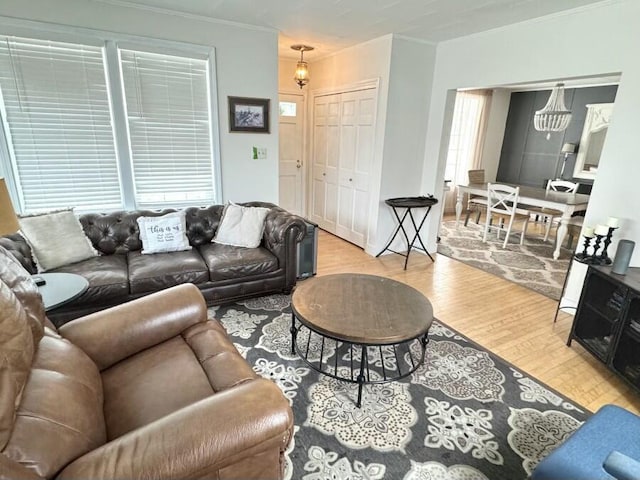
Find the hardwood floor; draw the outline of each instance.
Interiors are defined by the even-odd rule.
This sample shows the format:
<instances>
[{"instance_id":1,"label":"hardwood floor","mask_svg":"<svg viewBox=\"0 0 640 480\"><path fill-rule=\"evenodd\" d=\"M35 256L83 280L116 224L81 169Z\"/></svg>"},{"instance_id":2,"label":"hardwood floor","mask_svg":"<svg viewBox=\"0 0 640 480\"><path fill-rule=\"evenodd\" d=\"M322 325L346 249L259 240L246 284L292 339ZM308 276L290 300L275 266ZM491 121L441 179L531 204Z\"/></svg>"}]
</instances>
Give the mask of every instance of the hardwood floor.
<instances>
[{"instance_id":1,"label":"hardwood floor","mask_svg":"<svg viewBox=\"0 0 640 480\"><path fill-rule=\"evenodd\" d=\"M640 414L640 394L635 392L575 342L568 348L566 343L573 317L561 312L557 324L552 323L557 303L552 299L488 273L441 255L433 254L436 262L417 252L411 254L407 270L403 271L404 257L392 254L376 258L368 255L361 249L324 231L319 231L318 275L351 272L384 276L409 284L427 296L433 305L436 318L593 412L606 403L613 403Z\"/></svg>"}]
</instances>

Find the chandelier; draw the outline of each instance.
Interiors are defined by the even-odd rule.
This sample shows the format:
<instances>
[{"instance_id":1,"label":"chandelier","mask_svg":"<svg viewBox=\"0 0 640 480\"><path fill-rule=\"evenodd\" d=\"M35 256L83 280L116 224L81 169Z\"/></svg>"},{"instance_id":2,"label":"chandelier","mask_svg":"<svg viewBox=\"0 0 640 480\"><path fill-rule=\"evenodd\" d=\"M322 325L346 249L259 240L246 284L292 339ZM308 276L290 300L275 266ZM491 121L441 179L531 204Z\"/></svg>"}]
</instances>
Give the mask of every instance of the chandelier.
<instances>
[{"instance_id":1,"label":"chandelier","mask_svg":"<svg viewBox=\"0 0 640 480\"><path fill-rule=\"evenodd\" d=\"M547 132L546 138L550 139L550 132L557 132L564 131L567 127L571 119L571 112L567 110L564 101L564 83L558 83L553 89L547 102L543 109L536 111L534 117L534 126L537 131Z\"/></svg>"},{"instance_id":2,"label":"chandelier","mask_svg":"<svg viewBox=\"0 0 640 480\"><path fill-rule=\"evenodd\" d=\"M291 46L292 50L300 51L300 59L297 63L296 69L294 77L295 82L299 85L300 89L310 81L309 77L308 64L304 60L303 56L305 51L309 51L314 50L314 47L306 45L301 44Z\"/></svg>"}]
</instances>

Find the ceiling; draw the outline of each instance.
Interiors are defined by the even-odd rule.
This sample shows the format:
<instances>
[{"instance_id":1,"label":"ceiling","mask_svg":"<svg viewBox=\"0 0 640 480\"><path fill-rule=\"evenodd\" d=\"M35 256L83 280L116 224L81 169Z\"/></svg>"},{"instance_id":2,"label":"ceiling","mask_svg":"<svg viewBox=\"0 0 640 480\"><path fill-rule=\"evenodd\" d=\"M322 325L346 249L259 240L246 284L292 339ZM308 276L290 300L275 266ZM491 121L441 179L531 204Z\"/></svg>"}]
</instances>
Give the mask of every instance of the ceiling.
<instances>
[{"instance_id":1,"label":"ceiling","mask_svg":"<svg viewBox=\"0 0 640 480\"><path fill-rule=\"evenodd\" d=\"M374 38L393 33L434 43L548 15L599 2L603 0L179 0L93 0L98 2L158 9L218 19L274 29L279 32L279 56L295 58L299 55L290 49L291 44L302 43L314 46L316 50L304 56L310 60Z\"/></svg>"}]
</instances>

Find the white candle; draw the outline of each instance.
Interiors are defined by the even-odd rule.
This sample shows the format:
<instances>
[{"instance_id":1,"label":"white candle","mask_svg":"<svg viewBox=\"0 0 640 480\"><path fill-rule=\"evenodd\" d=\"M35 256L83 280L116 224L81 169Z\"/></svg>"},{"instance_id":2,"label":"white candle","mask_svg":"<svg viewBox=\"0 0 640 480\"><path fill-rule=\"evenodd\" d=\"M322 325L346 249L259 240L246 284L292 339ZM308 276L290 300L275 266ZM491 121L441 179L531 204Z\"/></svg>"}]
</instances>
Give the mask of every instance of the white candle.
<instances>
[{"instance_id":1,"label":"white candle","mask_svg":"<svg viewBox=\"0 0 640 480\"><path fill-rule=\"evenodd\" d=\"M608 234L609 228L608 226L604 225L597 225L595 229L595 233L596 235L605 236Z\"/></svg>"},{"instance_id":2,"label":"white candle","mask_svg":"<svg viewBox=\"0 0 640 480\"><path fill-rule=\"evenodd\" d=\"M619 226L619 219L614 217L609 217L607 222L607 226L613 228L618 228Z\"/></svg>"},{"instance_id":3,"label":"white candle","mask_svg":"<svg viewBox=\"0 0 640 480\"><path fill-rule=\"evenodd\" d=\"M585 226L583 230L583 236L587 238L592 238L594 235L594 229L593 227Z\"/></svg>"}]
</instances>

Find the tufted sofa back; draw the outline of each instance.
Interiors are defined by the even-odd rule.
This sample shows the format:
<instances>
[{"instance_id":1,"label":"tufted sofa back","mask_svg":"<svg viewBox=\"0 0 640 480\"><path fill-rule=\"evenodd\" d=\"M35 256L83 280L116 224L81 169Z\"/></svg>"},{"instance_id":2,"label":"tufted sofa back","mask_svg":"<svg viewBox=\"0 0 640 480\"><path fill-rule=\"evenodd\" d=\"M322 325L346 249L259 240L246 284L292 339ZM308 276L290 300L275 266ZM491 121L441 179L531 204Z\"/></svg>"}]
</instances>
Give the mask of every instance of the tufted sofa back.
<instances>
[{"instance_id":1,"label":"tufted sofa back","mask_svg":"<svg viewBox=\"0 0 640 480\"><path fill-rule=\"evenodd\" d=\"M137 218L144 216L159 216L176 211L168 209L161 211L147 211L143 210L127 212L128 211L118 211L105 214L97 213L93 213L82 215L79 218L85 233L90 240L95 248L101 253L106 255L115 254L125 254L129 251L141 250L142 244L140 239Z\"/></svg>"},{"instance_id":2,"label":"tufted sofa back","mask_svg":"<svg viewBox=\"0 0 640 480\"><path fill-rule=\"evenodd\" d=\"M142 250L137 219L142 216L155 217L177 211L173 209L166 209L161 211L138 210L134 211L118 211L105 214L97 213L86 214L78 217L86 234L96 249L103 254L125 254L130 251ZM224 205L214 205L207 207L190 207L185 209L186 217L187 236L192 246L197 246L211 242L219 225L224 209ZM276 207L272 203L252 202L243 205L251 206Z\"/></svg>"}]
</instances>

